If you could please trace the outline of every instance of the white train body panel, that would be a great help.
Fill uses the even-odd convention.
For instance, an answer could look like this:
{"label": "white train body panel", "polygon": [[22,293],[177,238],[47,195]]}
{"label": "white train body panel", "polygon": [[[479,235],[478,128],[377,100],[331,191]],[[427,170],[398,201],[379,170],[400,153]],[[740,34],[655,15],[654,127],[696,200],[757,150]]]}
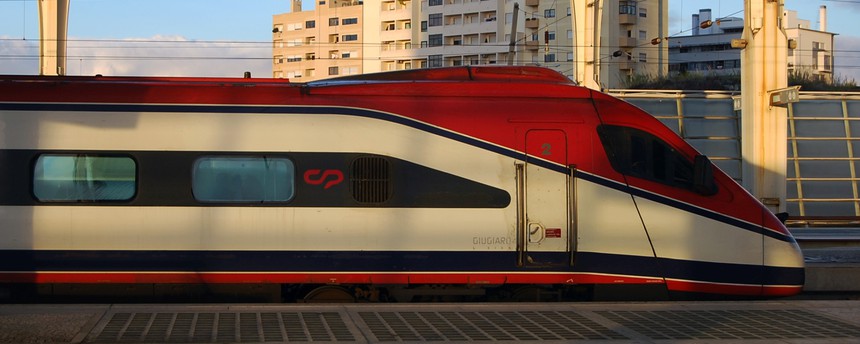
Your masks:
{"label": "white train body panel", "polygon": [[577,247],[579,251],[652,257],[654,254],[635,205],[632,200],[630,194],[583,180],[577,180],[578,243]]}
{"label": "white train body panel", "polygon": [[[737,264],[761,264],[762,258],[762,235],[747,230],[739,229],[711,219],[693,213],[679,212],[675,209],[666,205],[642,198],[636,196],[636,202],[658,257],[682,260],[717,262]],[[733,254],[726,255],[727,248],[731,248]]]}

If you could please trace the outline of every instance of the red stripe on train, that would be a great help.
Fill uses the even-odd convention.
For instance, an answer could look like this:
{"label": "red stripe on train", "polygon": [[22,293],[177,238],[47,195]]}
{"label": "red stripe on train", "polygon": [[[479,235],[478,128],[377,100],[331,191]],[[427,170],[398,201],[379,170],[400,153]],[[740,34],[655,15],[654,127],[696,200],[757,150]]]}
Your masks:
{"label": "red stripe on train", "polygon": [[215,283],[301,283],[324,284],[648,284],[663,283],[662,278],[631,276],[579,273],[451,273],[446,272],[432,273],[284,273],[210,272],[205,273],[187,272],[170,273],[166,272],[29,272],[15,273],[11,272],[0,273],[0,282],[11,283]]}
{"label": "red stripe on train", "polygon": [[[231,284],[254,283],[339,284],[469,284],[473,285],[528,284],[663,284],[663,278],[617,275],[582,273],[394,273],[253,273],[216,272],[206,273],[182,272],[175,273],[161,272],[132,272],[128,273],[116,272],[25,272],[19,273],[5,272],[0,274],[0,283],[130,283],[190,283]],[[678,280],[666,280],[667,288],[671,291],[717,294],[779,297],[794,295],[802,291],[802,286],[770,286],[727,284]]]}
{"label": "red stripe on train", "polygon": [[691,292],[697,293],[718,294],[738,295],[759,296],[778,297],[796,295],[802,291],[802,285],[792,285],[782,286],[725,284],[706,282],[675,280],[667,280],[666,284],[670,291]]}

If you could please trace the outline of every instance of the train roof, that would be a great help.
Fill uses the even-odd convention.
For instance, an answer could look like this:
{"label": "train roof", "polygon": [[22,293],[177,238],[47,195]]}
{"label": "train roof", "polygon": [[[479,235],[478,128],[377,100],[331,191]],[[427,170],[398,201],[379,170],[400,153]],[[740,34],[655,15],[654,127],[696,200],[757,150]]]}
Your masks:
{"label": "train roof", "polygon": [[380,83],[414,81],[455,81],[464,82],[473,81],[496,82],[514,82],[571,84],[571,80],[559,73],[550,69],[530,66],[461,66],[424,69],[404,70],[354,75],[307,82],[297,82],[287,79],[261,78],[217,77],[171,77],[149,76],[45,76],[23,75],[0,75],[0,82],[31,82],[66,83],[79,82],[157,84],[162,83],[169,84],[210,85],[292,85],[327,86],[343,84],[366,83]]}
{"label": "train roof", "polygon": [[[0,101],[96,102],[155,102],[178,103],[196,102],[217,103],[265,103],[303,94],[308,95],[345,95],[360,96],[364,95],[470,97],[476,96],[570,98],[589,98],[593,96],[590,90],[576,86],[570,79],[551,69],[529,66],[460,66],[396,71],[356,75],[302,83],[283,79],[259,78],[158,77],[72,76],[0,76],[0,88],[15,89],[15,94],[0,94]],[[472,87],[473,83],[481,83],[482,87]]]}
{"label": "train roof", "polygon": [[313,86],[332,85],[350,83],[361,83],[407,81],[456,81],[465,82],[472,81],[505,82],[551,83],[570,84],[572,80],[553,70],[539,67],[527,66],[463,66],[459,67],[452,67],[406,70],[365,74],[320,80],[308,83]]}

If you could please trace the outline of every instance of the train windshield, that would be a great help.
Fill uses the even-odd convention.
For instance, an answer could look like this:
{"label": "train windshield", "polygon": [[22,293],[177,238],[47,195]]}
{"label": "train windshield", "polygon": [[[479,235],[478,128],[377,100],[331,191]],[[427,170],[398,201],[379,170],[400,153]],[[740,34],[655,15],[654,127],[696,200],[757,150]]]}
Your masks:
{"label": "train windshield", "polygon": [[692,162],[686,158],[665,142],[654,135],[635,128],[611,125],[602,125],[597,129],[611,164],[614,169],[623,174],[645,179],[675,187],[693,190],[693,182],[694,168]]}

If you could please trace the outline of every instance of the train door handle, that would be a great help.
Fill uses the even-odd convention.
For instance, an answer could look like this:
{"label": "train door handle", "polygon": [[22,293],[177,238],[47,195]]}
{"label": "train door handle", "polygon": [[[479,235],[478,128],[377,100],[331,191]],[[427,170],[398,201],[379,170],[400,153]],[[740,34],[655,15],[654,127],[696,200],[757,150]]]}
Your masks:
{"label": "train door handle", "polygon": [[542,241],[545,237],[545,228],[539,223],[530,223],[528,227],[528,234],[530,243],[538,243]]}

